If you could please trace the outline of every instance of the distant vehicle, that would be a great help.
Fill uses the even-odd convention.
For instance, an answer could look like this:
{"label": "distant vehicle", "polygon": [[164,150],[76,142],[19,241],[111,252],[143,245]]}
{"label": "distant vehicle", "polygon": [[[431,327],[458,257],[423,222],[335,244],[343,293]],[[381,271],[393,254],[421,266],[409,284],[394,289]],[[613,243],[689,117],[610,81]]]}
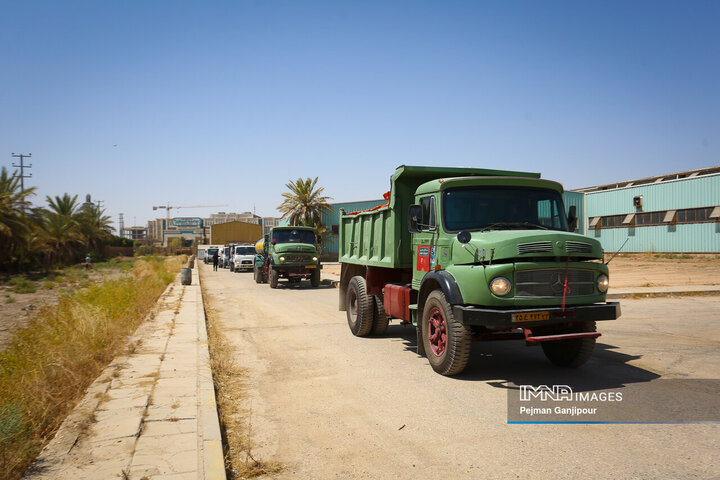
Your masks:
{"label": "distant vehicle", "polygon": [[205,257],[204,258],[204,264],[208,264],[212,263],[214,255],[219,252],[219,247],[209,247],[211,248],[207,248]]}
{"label": "distant vehicle", "polygon": [[253,270],[253,266],[255,257],[255,250],[254,245],[236,245],[233,249],[233,260],[230,266],[230,270],[234,272],[245,270]]}
{"label": "distant vehicle", "polygon": [[322,267],[319,260],[317,245],[321,242],[312,227],[289,226],[291,227],[274,227],[266,237],[255,245],[256,253],[254,270],[256,283],[269,282],[272,289],[277,288],[279,278],[287,278],[289,283],[297,283],[304,279],[310,279],[312,288],[317,288],[320,284],[320,271]]}
{"label": "distant vehicle", "polygon": [[226,246],[220,247],[219,254],[219,266],[222,268],[229,268],[231,259],[231,250],[232,246],[229,244],[224,245]]}

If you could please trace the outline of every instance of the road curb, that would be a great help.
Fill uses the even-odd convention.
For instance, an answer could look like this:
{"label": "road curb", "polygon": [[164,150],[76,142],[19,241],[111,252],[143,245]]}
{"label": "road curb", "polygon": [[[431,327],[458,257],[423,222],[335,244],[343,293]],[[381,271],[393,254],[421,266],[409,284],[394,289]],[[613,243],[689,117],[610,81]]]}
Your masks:
{"label": "road curb", "polygon": [[644,297],[653,298],[675,296],[691,296],[714,295],[720,295],[720,289],[709,289],[707,290],[681,290],[659,291],[651,291],[621,292],[608,294],[606,297],[608,300],[617,299],[633,298]]}
{"label": "road curb", "polygon": [[199,426],[198,432],[201,437],[202,478],[209,480],[226,480],[226,475],[221,433],[213,380],[210,362],[206,315],[199,272],[196,268],[193,272],[197,278],[198,294],[200,298],[197,327],[198,341],[198,390],[199,394],[198,411]]}

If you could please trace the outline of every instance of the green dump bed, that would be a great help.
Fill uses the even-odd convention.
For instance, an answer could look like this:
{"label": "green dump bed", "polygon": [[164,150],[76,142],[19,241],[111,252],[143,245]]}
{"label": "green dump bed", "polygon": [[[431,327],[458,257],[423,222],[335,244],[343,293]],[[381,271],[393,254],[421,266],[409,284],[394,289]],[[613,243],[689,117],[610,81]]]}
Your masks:
{"label": "green dump bed", "polygon": [[406,166],[399,166],[391,177],[391,187],[388,205],[371,211],[355,213],[351,215],[341,214],[339,226],[339,262],[390,268],[410,268],[412,264],[412,251],[411,238],[408,228],[408,208],[414,201],[415,190],[421,185],[434,179],[475,176],[502,176],[540,178],[540,173],[508,171],[473,168]]}

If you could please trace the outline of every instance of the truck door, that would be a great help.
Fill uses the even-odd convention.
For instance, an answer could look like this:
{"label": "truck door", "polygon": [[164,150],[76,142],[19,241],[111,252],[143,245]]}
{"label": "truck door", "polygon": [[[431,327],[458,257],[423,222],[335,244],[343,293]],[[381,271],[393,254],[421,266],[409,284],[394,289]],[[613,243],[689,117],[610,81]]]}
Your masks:
{"label": "truck door", "polygon": [[438,226],[437,217],[436,200],[434,196],[421,197],[419,203],[422,209],[422,221],[419,233],[414,234],[413,239],[414,260],[413,277],[413,282],[414,286],[419,286],[419,283],[427,272],[434,270],[437,263],[437,252]]}

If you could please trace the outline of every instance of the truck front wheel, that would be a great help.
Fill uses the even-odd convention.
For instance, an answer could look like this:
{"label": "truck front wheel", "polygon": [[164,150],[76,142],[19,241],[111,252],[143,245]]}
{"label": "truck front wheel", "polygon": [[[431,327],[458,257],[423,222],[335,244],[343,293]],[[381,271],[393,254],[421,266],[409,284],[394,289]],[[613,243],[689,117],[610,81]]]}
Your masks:
{"label": "truck front wheel", "polygon": [[279,273],[278,271],[274,269],[270,269],[269,275],[270,279],[270,288],[275,289],[277,288],[279,279]]}
{"label": "truck front wheel", "polygon": [[[579,338],[573,339],[544,342],[541,345],[544,353],[549,360],[555,365],[574,368],[578,367],[585,363],[591,356],[596,342],[596,338]],[[565,333],[575,333],[596,332],[596,323],[592,321],[579,324]]]}
{"label": "truck front wheel", "polygon": [[458,374],[465,368],[469,359],[471,340],[471,333],[470,329],[455,319],[451,307],[441,290],[435,290],[429,294],[423,309],[422,320],[422,334],[425,353],[433,369],[438,373],[448,376]]}
{"label": "truck front wheel", "polygon": [[346,297],[347,301],[347,308],[346,313],[348,324],[352,333],[356,336],[363,337],[369,334],[373,326],[374,306],[373,297],[366,293],[366,283],[364,278],[360,276],[353,276],[348,285]]}
{"label": "truck front wheel", "polygon": [[255,266],[253,269],[255,282],[258,284],[262,283],[262,271]]}

